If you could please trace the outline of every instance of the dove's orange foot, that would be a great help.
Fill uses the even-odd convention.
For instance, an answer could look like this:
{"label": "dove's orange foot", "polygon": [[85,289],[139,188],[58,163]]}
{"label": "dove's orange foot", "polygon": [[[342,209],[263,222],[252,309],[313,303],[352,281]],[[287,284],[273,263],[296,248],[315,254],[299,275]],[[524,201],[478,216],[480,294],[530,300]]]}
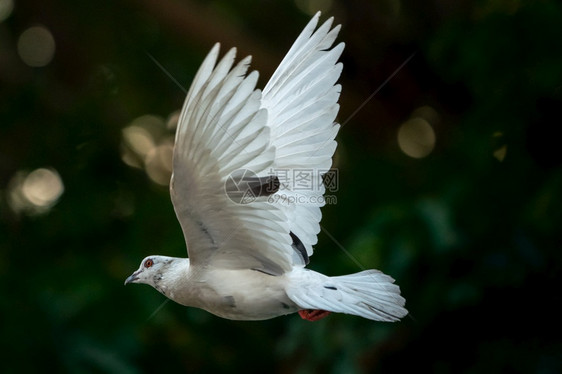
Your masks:
{"label": "dove's orange foot", "polygon": [[313,310],[308,309],[304,310],[299,310],[298,312],[302,319],[304,319],[310,321],[317,321],[328,316],[330,313],[329,311],[319,310]]}

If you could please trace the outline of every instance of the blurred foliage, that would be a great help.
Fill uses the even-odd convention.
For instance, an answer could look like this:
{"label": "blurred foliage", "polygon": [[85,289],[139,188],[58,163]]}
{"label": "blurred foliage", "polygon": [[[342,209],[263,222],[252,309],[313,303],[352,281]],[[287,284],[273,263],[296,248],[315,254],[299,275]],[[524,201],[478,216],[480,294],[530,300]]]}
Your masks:
{"label": "blurred foliage", "polygon": [[[562,182],[559,128],[562,108],[562,5],[555,0],[531,1],[504,0],[451,2],[382,0],[324,1],[96,1],[15,1],[12,13],[0,23],[0,285],[2,372],[222,372],[358,373],[419,371],[441,373],[554,373],[562,371],[562,345],[556,320],[560,312]],[[309,17],[304,11],[313,5],[326,8],[323,18],[333,15],[343,27],[340,39],[346,42],[340,117],[342,123],[336,160],[340,173],[337,204],[324,207],[323,232],[310,267],[334,275],[375,267],[393,276],[401,287],[412,315],[396,325],[375,322],[337,314],[312,324],[294,315],[263,322],[236,322],[219,319],[203,311],[180,307],[146,286],[122,287],[123,281],[147,254],[185,256],[184,241],[165,187],[152,182],[143,171],[122,162],[122,129],[141,115],[151,114],[166,118],[180,107],[185,94],[151,57],[185,88],[214,40],[221,40],[226,48],[239,44],[241,55],[252,53],[264,83]],[[60,174],[65,189],[57,204],[41,215],[17,211],[9,201],[15,174],[50,167]],[[396,140],[397,128],[422,106],[430,106],[438,114],[431,123],[437,139],[433,153],[419,160],[402,154]],[[50,30],[57,45],[53,61],[45,67],[27,67],[18,56],[18,37],[29,27],[39,24]],[[355,115],[351,114],[415,51],[416,56]]]}

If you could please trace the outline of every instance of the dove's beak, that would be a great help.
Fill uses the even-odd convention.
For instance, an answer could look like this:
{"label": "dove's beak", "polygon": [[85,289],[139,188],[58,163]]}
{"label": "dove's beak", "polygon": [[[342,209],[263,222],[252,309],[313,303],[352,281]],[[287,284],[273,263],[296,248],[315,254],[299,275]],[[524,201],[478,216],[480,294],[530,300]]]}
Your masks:
{"label": "dove's beak", "polygon": [[139,272],[137,271],[131,275],[125,280],[124,285],[126,285],[130,283],[137,283],[135,282],[139,279],[138,274]]}

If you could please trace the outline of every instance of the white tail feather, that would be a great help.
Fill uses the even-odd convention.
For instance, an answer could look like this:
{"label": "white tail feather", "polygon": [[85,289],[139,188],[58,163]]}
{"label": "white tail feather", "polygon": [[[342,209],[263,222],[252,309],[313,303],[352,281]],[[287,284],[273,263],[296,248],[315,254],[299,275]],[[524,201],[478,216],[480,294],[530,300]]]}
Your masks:
{"label": "white tail feather", "polygon": [[378,321],[394,322],[407,315],[408,311],[404,308],[405,300],[400,294],[400,287],[394,284],[394,279],[377,270],[368,270],[344,276],[328,277],[310,270],[300,269],[300,271],[294,271],[291,277],[291,284],[286,290],[289,297],[302,309],[316,309],[355,315]]}

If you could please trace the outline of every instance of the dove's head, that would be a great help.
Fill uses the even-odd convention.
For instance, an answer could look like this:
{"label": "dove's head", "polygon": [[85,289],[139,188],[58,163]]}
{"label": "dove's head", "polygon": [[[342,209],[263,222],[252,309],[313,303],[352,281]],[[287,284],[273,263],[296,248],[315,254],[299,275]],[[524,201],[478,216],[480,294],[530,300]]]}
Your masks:
{"label": "dove's head", "polygon": [[177,279],[186,268],[189,263],[189,259],[155,255],[151,255],[143,259],[138,270],[136,271],[125,280],[125,285],[132,283],[142,283],[150,285],[165,295],[169,284]]}

